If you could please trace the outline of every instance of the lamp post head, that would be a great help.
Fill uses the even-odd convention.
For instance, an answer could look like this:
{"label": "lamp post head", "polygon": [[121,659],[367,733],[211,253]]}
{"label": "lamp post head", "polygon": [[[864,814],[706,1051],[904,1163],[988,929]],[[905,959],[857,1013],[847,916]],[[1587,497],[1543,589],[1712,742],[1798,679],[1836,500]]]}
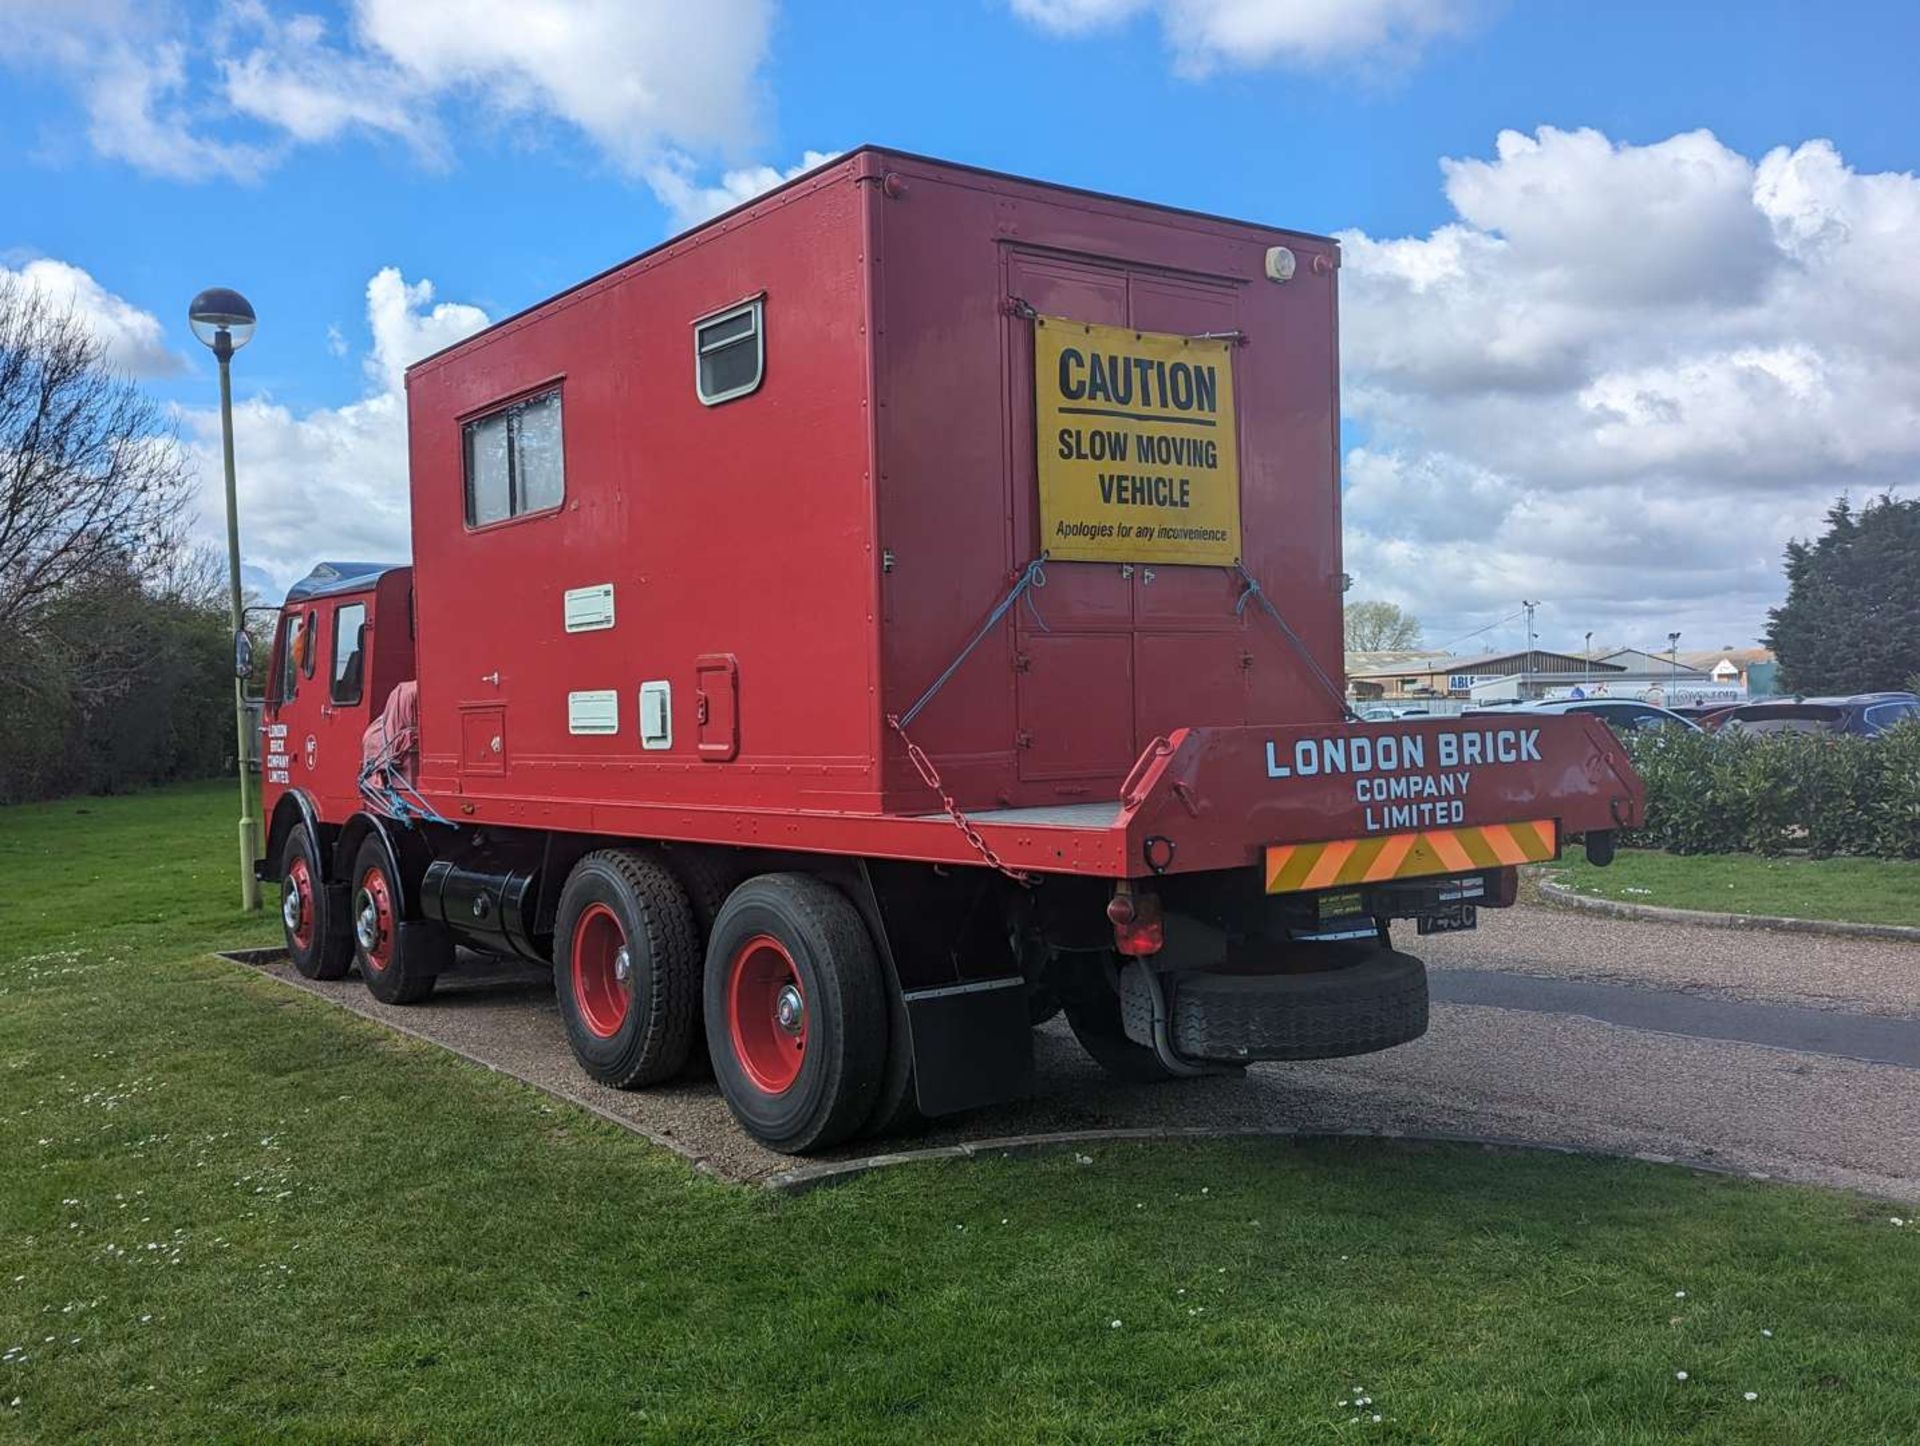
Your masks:
{"label": "lamp post head", "polygon": [[195,297],[189,307],[189,323],[195,337],[212,350],[223,364],[232,354],[250,340],[257,324],[254,309],[244,296],[229,288],[216,287],[204,290]]}

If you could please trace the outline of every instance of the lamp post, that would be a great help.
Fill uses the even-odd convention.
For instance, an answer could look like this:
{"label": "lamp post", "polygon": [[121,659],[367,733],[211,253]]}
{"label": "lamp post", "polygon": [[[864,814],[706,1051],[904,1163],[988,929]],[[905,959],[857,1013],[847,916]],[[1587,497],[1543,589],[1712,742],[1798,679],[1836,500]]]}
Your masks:
{"label": "lamp post", "polygon": [[1672,708],[1677,689],[1677,644],[1681,636],[1681,632],[1675,631],[1668,634],[1670,654],[1670,675],[1667,699],[1665,701],[1665,706]]}
{"label": "lamp post", "polygon": [[[236,646],[244,628],[231,401],[230,363],[233,353],[249,341],[257,324],[253,307],[238,291],[215,287],[200,292],[189,307],[189,323],[195,337],[211,349],[218,363],[222,422],[231,620]],[[236,761],[240,793],[239,837],[243,909],[254,912],[260,908],[260,890],[252,869],[257,845],[248,770],[248,719],[244,676],[236,665],[235,692]]]}
{"label": "lamp post", "polygon": [[1591,690],[1592,682],[1592,655],[1591,640],[1593,635],[1591,630],[1586,630],[1584,637],[1584,645],[1583,652],[1585,677],[1587,686]]}

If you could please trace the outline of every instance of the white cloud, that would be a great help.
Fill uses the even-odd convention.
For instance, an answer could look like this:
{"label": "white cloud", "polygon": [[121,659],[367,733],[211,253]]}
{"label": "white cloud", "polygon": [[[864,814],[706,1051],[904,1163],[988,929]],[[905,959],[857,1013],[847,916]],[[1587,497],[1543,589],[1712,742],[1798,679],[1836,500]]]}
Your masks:
{"label": "white cloud", "polygon": [[774,0],[706,0],[698,6],[599,0],[352,0],[349,23],[338,37],[318,17],[260,0],[224,0],[214,24],[195,27],[181,10],[127,0],[75,0],[57,5],[0,0],[0,63],[67,76],[88,110],[88,137],[98,153],[175,180],[253,179],[272,167],[295,145],[327,142],[351,131],[397,138],[429,162],[446,160],[449,111],[516,128],[550,121],[578,131],[629,174],[643,175],[673,151],[735,152],[753,138],[758,109],[757,75],[769,42]]}
{"label": "white cloud", "polygon": [[716,185],[700,185],[694,162],[683,155],[675,153],[649,169],[647,179],[654,192],[668,208],[674,230],[684,230],[743,203],[795,177],[835,159],[841,153],[806,150],[800,162],[782,171],[768,164],[725,171]]}
{"label": "white cloud", "polygon": [[10,277],[47,298],[56,307],[70,310],[101,340],[108,363],[128,376],[153,379],[186,371],[186,359],[166,346],[164,328],[157,317],[107,290],[84,269],[51,258],[38,258],[12,269],[0,265],[0,276]]}
{"label": "white cloud", "polygon": [[397,267],[385,267],[368,282],[366,315],[374,346],[365,363],[369,379],[395,395],[403,391],[405,367],[456,342],[487,325],[490,318],[478,306],[448,302],[433,304],[434,286],[428,279],[408,285]]}
{"label": "white cloud", "polygon": [[1009,0],[1015,13],[1057,34],[1078,35],[1123,25],[1150,11],[1156,13],[1181,73],[1199,77],[1223,65],[1249,68],[1279,63],[1309,66],[1360,58],[1411,59],[1429,39],[1460,28],[1469,17],[1473,0]]}
{"label": "white cloud", "polygon": [[[407,431],[403,377],[405,366],[485,326],[490,318],[476,306],[434,301],[434,287],[425,279],[409,284],[397,268],[387,267],[368,282],[366,316],[371,345],[365,360],[370,392],[351,404],[298,413],[267,398],[246,399],[235,406],[235,443],[244,559],[283,588],[321,558],[404,559],[410,556]],[[202,481],[200,531],[209,541],[224,544],[219,415],[214,408],[181,410],[182,432]]]}
{"label": "white cloud", "polygon": [[619,163],[635,171],[652,162],[666,144],[703,148],[736,146],[749,138],[755,107],[753,77],[764,57],[771,24],[771,0],[705,0],[700,4],[634,4],[626,0],[449,0],[426,6],[414,0],[357,0],[357,28],[364,41],[431,94],[459,91],[484,95],[502,111],[544,113],[576,126]]}
{"label": "white cloud", "polygon": [[1424,616],[1435,639],[1514,610],[1522,596],[1548,599],[1540,626],[1564,646],[1586,630],[1642,642],[1676,627],[1712,645],[1753,639],[1784,589],[1777,567],[1785,540],[1814,531],[1836,493],[1870,494],[1920,477],[1920,280],[1904,260],[1920,243],[1920,178],[1853,173],[1827,141],[1776,150],[1756,163],[1700,131],[1644,146],[1621,145],[1594,131],[1502,133],[1493,157],[1441,163],[1455,219],[1421,238],[1343,236],[1342,321],[1345,409],[1367,439],[1347,456],[1345,522],[1356,595],[1386,595]]}

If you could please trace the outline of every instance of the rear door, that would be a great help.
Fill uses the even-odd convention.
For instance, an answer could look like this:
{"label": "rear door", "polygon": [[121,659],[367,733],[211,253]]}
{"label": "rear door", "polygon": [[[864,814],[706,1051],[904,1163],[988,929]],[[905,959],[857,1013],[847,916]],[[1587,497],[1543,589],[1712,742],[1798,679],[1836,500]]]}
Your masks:
{"label": "rear door", "polygon": [[[1023,781],[1056,782],[1126,773],[1137,755],[1133,710],[1133,600],[1130,568],[1078,562],[1049,564],[1044,588],[1032,592],[1033,605],[1016,610],[1016,693],[1018,774]],[[1041,313],[1112,325],[1128,325],[1129,289],[1126,271],[1079,261],[1014,252],[1009,261],[1010,293]],[[1009,415],[1015,419],[1012,454],[1016,537],[1038,538],[1032,333],[1026,325],[1011,326]]]}
{"label": "rear door", "polygon": [[[1181,726],[1245,723],[1249,680],[1235,576],[1223,567],[1051,561],[1045,586],[1016,615],[1016,688],[1019,777],[1065,796],[1094,793],[1126,773],[1151,738]],[[1237,330],[1237,288],[1232,284],[1091,260],[1012,251],[1007,266],[1009,296],[1047,316],[1175,334],[1230,333]],[[1028,324],[1010,326],[1008,415],[1013,418],[1012,454],[1015,535],[1034,547],[1039,536],[1032,333]]]}

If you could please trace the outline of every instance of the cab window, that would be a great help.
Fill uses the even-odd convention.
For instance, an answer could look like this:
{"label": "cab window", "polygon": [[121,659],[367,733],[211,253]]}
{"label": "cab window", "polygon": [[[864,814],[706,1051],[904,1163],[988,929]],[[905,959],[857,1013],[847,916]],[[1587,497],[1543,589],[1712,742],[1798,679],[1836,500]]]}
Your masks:
{"label": "cab window", "polygon": [[300,613],[283,616],[278,686],[276,700],[282,702],[291,700],[297,693],[302,644],[305,634],[305,619]]}
{"label": "cab window", "polygon": [[365,606],[362,602],[339,606],[334,613],[331,698],[336,705],[358,703],[363,696]]}

